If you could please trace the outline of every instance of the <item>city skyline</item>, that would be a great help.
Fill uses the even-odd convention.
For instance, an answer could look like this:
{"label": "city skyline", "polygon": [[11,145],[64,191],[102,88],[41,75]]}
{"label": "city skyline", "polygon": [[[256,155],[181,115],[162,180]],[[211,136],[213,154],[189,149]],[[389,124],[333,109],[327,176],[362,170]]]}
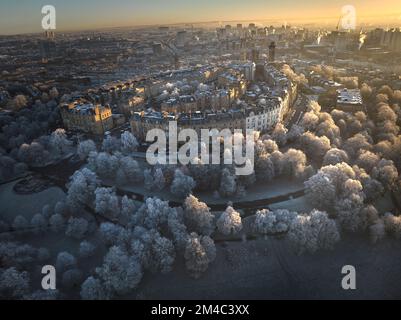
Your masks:
{"label": "city skyline", "polygon": [[[368,23],[370,22],[387,24],[392,27],[396,27],[397,22],[401,25],[401,5],[395,0],[387,0],[385,5],[378,7],[374,0],[363,1],[359,0],[349,3],[339,0],[333,1],[329,4],[320,0],[314,0],[307,3],[300,3],[294,0],[272,1],[268,2],[256,0],[246,2],[237,0],[231,1],[224,0],[216,1],[207,0],[200,3],[196,3],[180,0],[168,1],[154,0],[150,2],[139,0],[118,0],[111,3],[103,0],[81,3],[75,0],[66,3],[59,0],[55,0],[50,3],[38,0],[28,1],[23,0],[16,3],[12,1],[5,0],[0,11],[0,35],[6,35],[41,32],[42,7],[47,4],[55,5],[57,12],[57,30],[61,32],[120,27],[130,27],[146,25],[196,23],[235,21],[261,21],[265,20],[278,22],[282,24],[302,21],[307,22],[317,21],[323,24],[335,24],[341,14],[341,8],[345,5],[350,4],[355,6],[358,22]],[[91,13],[96,11],[96,15]]]}

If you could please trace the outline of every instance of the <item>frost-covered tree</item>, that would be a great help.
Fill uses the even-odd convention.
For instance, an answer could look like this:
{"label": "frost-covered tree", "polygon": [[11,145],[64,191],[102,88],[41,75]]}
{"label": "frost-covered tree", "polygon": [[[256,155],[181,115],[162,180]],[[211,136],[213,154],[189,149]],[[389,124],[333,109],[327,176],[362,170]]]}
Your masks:
{"label": "frost-covered tree", "polygon": [[118,183],[121,184],[138,182],[142,180],[143,179],[143,175],[142,170],[139,165],[137,161],[135,161],[132,157],[126,156],[127,157],[122,157],[119,161],[119,168],[117,171],[116,178]]}
{"label": "frost-covered tree", "polygon": [[345,188],[345,182],[349,179],[354,180],[356,176],[354,170],[347,163],[338,163],[335,165],[330,165],[322,167],[319,172],[310,178],[305,183],[306,191],[305,189],[306,195],[313,205],[323,209],[332,207],[336,199],[348,194]]}
{"label": "frost-covered tree", "polygon": [[66,150],[66,149],[71,143],[67,138],[66,134],[64,129],[60,128],[58,128],[51,134],[50,139],[50,146],[59,154],[63,154]]}
{"label": "frost-covered tree", "polygon": [[264,182],[273,180],[273,179],[275,175],[275,170],[274,165],[270,156],[268,153],[262,153],[256,160],[255,166],[256,176],[257,179]]}
{"label": "frost-covered tree", "polygon": [[67,197],[68,206],[74,209],[78,209],[93,202],[94,198],[94,193],[99,183],[96,174],[87,168],[83,168],[82,170],[76,171],[70,179],[71,180],[68,188]]}
{"label": "frost-covered tree", "polygon": [[221,178],[219,192],[222,197],[228,197],[234,195],[237,189],[236,177],[234,173],[230,172],[229,168],[224,168],[221,174]]}
{"label": "frost-covered tree", "polygon": [[259,233],[264,234],[274,234],[278,233],[287,232],[292,222],[295,218],[297,216],[297,212],[291,212],[285,209],[280,209],[273,211],[267,209],[257,210],[255,217],[254,226],[254,230]]}
{"label": "frost-covered tree", "polygon": [[147,198],[143,204],[137,211],[134,215],[131,222],[134,226],[139,225],[144,226],[150,229],[157,229],[161,225],[166,223],[169,216],[175,212],[172,208],[170,208],[167,201],[163,201],[155,197],[153,198]]}
{"label": "frost-covered tree", "polygon": [[185,200],[183,205],[184,211],[184,219],[187,226],[191,231],[195,231],[200,234],[209,235],[213,232],[214,228],[213,223],[214,215],[210,212],[210,208],[204,203],[200,201],[192,195],[189,195]]}
{"label": "frost-covered tree", "polygon": [[343,147],[343,148],[351,159],[355,159],[360,151],[363,150],[369,150],[371,149],[371,145],[366,136],[360,133],[358,133],[344,142]]}
{"label": "frost-covered tree", "polygon": [[65,220],[63,216],[61,214],[55,213],[49,219],[49,223],[50,227],[53,232],[59,232],[63,230],[65,226]]}
{"label": "frost-covered tree", "polygon": [[196,233],[191,233],[189,238],[188,238],[186,246],[184,255],[186,262],[186,266],[188,271],[191,276],[195,278],[199,278],[203,272],[207,270],[208,266],[211,261],[209,256],[205,248],[202,244],[201,239]]}
{"label": "frost-covered tree", "polygon": [[83,300],[106,300],[110,298],[107,291],[100,280],[90,276],[85,280],[81,286],[81,288],[80,295]]}
{"label": "frost-covered tree", "polygon": [[63,272],[67,270],[75,268],[77,263],[76,258],[71,254],[67,252],[60,252],[57,256],[56,263],[56,267],[58,272]]}
{"label": "frost-covered tree", "polygon": [[390,213],[386,213],[383,218],[386,232],[397,239],[401,239],[401,216],[394,216],[394,215]]}
{"label": "frost-covered tree", "polygon": [[31,267],[33,262],[37,259],[38,250],[27,244],[22,245],[14,242],[8,242],[2,241],[0,244],[0,252],[1,262],[3,267],[15,267],[19,269],[23,269]]}
{"label": "frost-covered tree", "polygon": [[142,269],[140,264],[135,257],[131,256],[121,248],[117,246],[112,246],[104,258],[103,265],[100,267],[96,268],[96,272],[103,283],[107,291],[113,292],[118,295],[122,295],[126,294],[137,287],[142,278]]}
{"label": "frost-covered tree", "polygon": [[392,160],[383,159],[382,158],[372,170],[372,177],[378,180],[379,181],[390,190],[392,189],[392,188],[395,184],[398,178],[398,171],[394,164]]}
{"label": "frost-covered tree", "polygon": [[134,200],[129,198],[128,198],[125,194],[121,200],[121,218],[125,221],[123,222],[128,222],[137,209]]}
{"label": "frost-covered tree", "polygon": [[82,141],[78,144],[77,153],[81,160],[85,160],[89,155],[92,152],[97,152],[97,149],[95,143],[91,139]]}
{"label": "frost-covered tree", "polygon": [[84,237],[88,230],[88,225],[89,225],[87,220],[83,218],[77,218],[71,217],[68,221],[67,228],[65,234],[69,237],[71,237],[77,239],[81,239]]}
{"label": "frost-covered tree", "polygon": [[145,169],[144,172],[144,185],[147,190],[152,190],[155,185],[154,177],[153,177],[151,169]]}
{"label": "frost-covered tree", "polygon": [[372,168],[376,167],[380,160],[379,156],[372,152],[367,150],[363,150],[359,155],[356,161],[356,164],[360,167],[364,169],[367,173],[369,173],[374,169]]}
{"label": "frost-covered tree", "polygon": [[280,123],[282,122],[278,123],[273,131],[272,136],[272,138],[276,141],[278,145],[283,146],[286,144],[287,140],[287,131],[288,131],[282,123]]}
{"label": "frost-covered tree", "polygon": [[100,231],[101,236],[106,245],[110,246],[123,245],[129,242],[131,237],[131,233],[126,229],[121,226],[111,223],[107,222],[101,224],[99,229]]}
{"label": "frost-covered tree", "polygon": [[50,206],[50,205],[47,204],[43,206],[41,214],[42,214],[42,215],[45,219],[49,219],[52,214],[53,214],[52,209]]}
{"label": "frost-covered tree", "polygon": [[179,250],[183,250],[185,248],[187,240],[189,236],[185,224],[181,222],[178,218],[174,216],[170,216],[168,220],[168,227],[170,232],[172,233],[175,247]]}
{"label": "frost-covered tree", "polygon": [[[115,178],[116,173],[119,167],[120,167],[120,163],[118,158],[116,155],[112,155],[106,152],[102,152],[95,154],[96,153],[91,153],[89,157],[89,162],[91,167],[95,166],[95,172],[101,176],[109,178]],[[95,164],[92,163],[94,160]]]}
{"label": "frost-covered tree", "polygon": [[136,138],[131,132],[127,131],[125,131],[121,136],[121,151],[125,154],[129,154],[135,151],[136,151],[137,148],[139,144]]}
{"label": "frost-covered tree", "polygon": [[163,172],[161,168],[157,168],[154,173],[154,177],[153,182],[154,180],[154,185],[157,189],[162,190],[164,189],[166,183]]}
{"label": "frost-covered tree", "polygon": [[349,162],[349,158],[346,152],[343,150],[336,148],[330,148],[332,149],[328,150],[323,159],[323,166],[331,165],[335,165],[338,163],[346,162],[348,163]]}
{"label": "frost-covered tree", "polygon": [[242,229],[242,222],[241,218],[240,213],[236,211],[230,205],[220,216],[216,223],[217,227],[219,231],[220,232],[225,235],[235,234],[241,231]]}
{"label": "frost-covered tree", "polygon": [[338,199],[335,205],[336,219],[344,230],[351,232],[363,231],[367,228],[368,224],[367,217],[363,213],[363,205],[364,199],[360,193],[351,193],[346,197]]}
{"label": "frost-covered tree", "polygon": [[112,219],[117,219],[120,214],[120,210],[119,201],[117,196],[113,188],[106,188],[100,187],[95,190],[95,211],[99,214]]}
{"label": "frost-covered tree", "polygon": [[302,135],[300,139],[300,143],[303,149],[307,155],[309,159],[313,159],[317,161],[322,161],[324,156],[331,147],[330,140],[325,136],[321,136],[319,137],[310,132],[307,132]]}
{"label": "frost-covered tree", "polygon": [[152,232],[151,236],[151,240],[149,250],[150,250],[149,255],[149,263],[150,269],[154,272],[159,271],[162,273],[167,273],[171,271],[175,258],[175,250],[172,241],[166,238],[161,236],[158,232]]}
{"label": "frost-covered tree", "polygon": [[39,233],[45,231],[48,225],[48,223],[44,217],[43,215],[38,213],[33,216],[31,220],[31,227],[32,227],[34,232],[37,233]]}
{"label": "frost-covered tree", "polygon": [[26,271],[20,272],[14,267],[12,267],[4,270],[0,269],[0,297],[3,297],[4,299],[17,298],[15,299],[21,298],[24,294],[28,293],[30,286],[30,282],[29,275]]}
{"label": "frost-covered tree", "polygon": [[288,237],[295,250],[299,254],[306,252],[314,253],[316,251],[320,249],[332,249],[336,243],[340,240],[340,235],[336,224],[334,220],[328,218],[327,213],[318,210],[314,210],[308,215],[299,215],[293,220],[288,233]]}
{"label": "frost-covered tree", "polygon": [[112,153],[120,150],[121,145],[120,140],[113,136],[109,135],[103,140],[102,147],[102,149],[103,151],[111,154]]}
{"label": "frost-covered tree", "polygon": [[54,211],[55,214],[59,214],[59,215],[63,216],[67,215],[68,211],[68,207],[66,203],[63,201],[58,201],[55,206]]}
{"label": "frost-covered tree", "polygon": [[14,220],[12,224],[13,229],[16,230],[23,230],[28,228],[29,227],[29,223],[26,219],[26,218],[20,215],[18,215]]}
{"label": "frost-covered tree", "polygon": [[173,181],[170,189],[171,193],[179,197],[185,197],[189,195],[192,191],[195,188],[196,184],[193,178],[184,174],[181,170],[177,169],[175,172]]}
{"label": "frost-covered tree", "polygon": [[94,255],[96,248],[96,246],[90,242],[86,240],[85,240],[80,243],[79,252],[79,256],[83,258],[86,258],[91,257]]}
{"label": "frost-covered tree", "polygon": [[291,147],[284,155],[283,169],[283,173],[290,177],[294,177],[298,178],[302,176],[305,170],[307,160],[305,154],[300,150],[292,149]]}
{"label": "frost-covered tree", "polygon": [[385,225],[382,219],[377,219],[376,222],[369,227],[369,236],[372,243],[374,244],[378,242],[385,237],[386,233],[385,229]]}

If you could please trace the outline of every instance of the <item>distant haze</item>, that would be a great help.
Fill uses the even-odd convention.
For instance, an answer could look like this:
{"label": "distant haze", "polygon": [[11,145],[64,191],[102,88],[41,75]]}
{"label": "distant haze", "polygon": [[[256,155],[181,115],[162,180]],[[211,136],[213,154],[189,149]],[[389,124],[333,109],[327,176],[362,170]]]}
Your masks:
{"label": "distant haze", "polygon": [[291,23],[303,23],[314,22],[322,24],[336,24],[341,14],[342,5],[351,4],[356,7],[358,22],[387,25],[397,27],[401,25],[401,0],[355,0],[348,2],[336,0],[327,1],[317,0],[300,1],[296,0],[204,0],[200,1],[182,0],[82,0],[50,0],[46,1],[38,0],[1,0],[0,7],[0,34],[12,34],[41,32],[41,7],[48,4],[55,5],[57,12],[57,31],[74,31],[101,28],[146,25],[205,22],[212,21],[273,21],[280,24]]}

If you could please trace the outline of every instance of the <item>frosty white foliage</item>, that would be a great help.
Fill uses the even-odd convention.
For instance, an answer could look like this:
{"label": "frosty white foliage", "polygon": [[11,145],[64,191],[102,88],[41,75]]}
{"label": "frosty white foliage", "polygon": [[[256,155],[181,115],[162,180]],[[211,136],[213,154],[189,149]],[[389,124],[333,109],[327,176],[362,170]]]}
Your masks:
{"label": "frosty white foliage", "polygon": [[154,185],[157,189],[162,190],[164,189],[166,181],[165,180],[162,169],[161,168],[157,168],[155,171],[154,176]]}
{"label": "frosty white foliage", "polygon": [[170,189],[171,193],[179,197],[185,197],[189,195],[192,191],[195,188],[196,184],[192,177],[185,175],[181,170],[177,169],[175,172],[174,178]]}
{"label": "frosty white foliage", "polygon": [[385,229],[385,225],[382,219],[378,219],[376,222],[369,227],[369,234],[371,242],[374,244],[376,243],[385,237],[386,233]]}
{"label": "frosty white foliage", "polygon": [[280,209],[273,211],[267,209],[257,210],[255,218],[254,225],[255,231],[262,234],[274,234],[278,233],[287,232],[292,222],[298,214],[295,212],[291,212],[285,209]]}
{"label": "frosty white foliage", "polygon": [[154,178],[152,175],[151,170],[149,169],[145,169],[144,172],[144,185],[147,190],[151,190],[154,186],[155,185]]}
{"label": "frosty white foliage", "polygon": [[54,211],[55,214],[59,214],[59,215],[63,216],[67,213],[68,209],[68,208],[65,202],[63,201],[58,201],[55,206]]}
{"label": "frosty white foliage", "polygon": [[95,169],[97,174],[104,177],[112,178],[115,176],[116,172],[120,165],[118,157],[105,152],[95,153],[92,152],[90,155],[90,160],[89,162],[91,166]]}
{"label": "frosty white foliage", "polygon": [[390,235],[391,235],[397,239],[401,239],[401,216],[394,216],[394,215],[390,213],[386,213],[383,218],[385,226],[386,232]]}
{"label": "frosty white foliage", "polygon": [[79,252],[79,256],[83,258],[87,258],[93,256],[95,252],[96,248],[95,245],[88,241],[85,240],[80,243]]}
{"label": "frosty white foliage", "polygon": [[173,236],[174,242],[175,247],[180,250],[185,248],[185,246],[189,236],[187,230],[186,226],[176,218],[171,216],[168,220],[168,225],[169,229]]}
{"label": "frosty white foliage", "polygon": [[11,298],[20,298],[29,291],[29,274],[25,271],[19,272],[16,268],[12,267],[4,270],[0,269],[0,296],[10,299]]}
{"label": "frosty white foliage", "polygon": [[67,200],[68,203],[71,208],[79,208],[88,204],[93,201],[94,196],[94,192],[98,184],[98,180],[96,174],[87,168],[83,168],[82,170],[75,172],[71,178],[71,181],[68,189]]}
{"label": "frosty white foliage", "polygon": [[322,167],[317,174],[313,176],[307,181],[305,183],[306,191],[306,195],[313,205],[319,208],[328,208],[332,206],[337,198],[338,197],[349,195],[349,192],[345,190],[345,182],[349,179],[355,179],[355,172],[347,163],[338,163],[335,165],[330,165]]}
{"label": "frosty white foliage", "polygon": [[152,272],[160,271],[162,273],[167,273],[171,271],[175,258],[175,251],[173,243],[168,239],[164,237],[160,236],[158,232],[153,231],[150,235],[149,249],[150,251],[148,255],[149,259],[148,266]]}
{"label": "frosty white foliage", "polygon": [[127,131],[125,131],[121,136],[121,149],[124,154],[129,154],[135,151],[136,151],[137,148],[139,144],[136,138],[131,132]]}
{"label": "frosty white foliage", "polygon": [[133,200],[129,198],[125,195],[121,200],[121,216],[127,223],[129,220],[135,212],[136,210],[136,206],[134,200]]}
{"label": "frosty white foliage", "polygon": [[95,211],[101,215],[108,217],[112,219],[117,219],[120,214],[120,210],[118,198],[115,193],[114,188],[106,188],[100,187],[95,190]]}
{"label": "frosty white foliage", "polygon": [[95,277],[89,276],[84,282],[81,287],[80,295],[82,299],[87,300],[104,300],[109,299],[107,292],[99,279],[93,278]]}
{"label": "frosty white foliage", "polygon": [[62,272],[67,271],[65,270],[71,269],[75,267],[77,262],[75,257],[71,254],[67,252],[60,252],[57,257],[56,261],[56,265],[57,271]]}
{"label": "frosty white foliage", "polygon": [[25,217],[18,215],[14,220],[12,224],[13,229],[17,230],[21,230],[25,229],[29,227],[29,224]]}
{"label": "frosty white foliage", "polygon": [[81,218],[77,218],[71,217],[68,221],[66,232],[66,236],[72,237],[76,239],[82,239],[85,235],[88,229],[88,221],[85,219]]}
{"label": "frosty white foliage", "polygon": [[162,224],[166,223],[169,216],[174,214],[174,210],[169,207],[168,201],[163,201],[155,197],[153,198],[147,198],[143,204],[137,211],[134,216],[131,223],[135,226],[140,225],[144,226],[149,229],[156,229]]}
{"label": "frosty white foliage", "polygon": [[231,171],[226,168],[225,167],[222,171],[219,191],[220,195],[224,197],[228,197],[234,195],[237,189],[236,178],[235,174],[230,172]]}
{"label": "frosty white foliage", "polygon": [[122,245],[129,242],[131,236],[130,232],[126,229],[118,225],[112,223],[106,222],[107,223],[102,223],[100,226],[100,233],[104,242],[109,246]]}
{"label": "frosty white foliage", "polygon": [[102,146],[102,150],[109,153],[112,153],[119,150],[121,145],[119,140],[116,137],[109,135],[103,140]]}
{"label": "frosty white foliage", "polygon": [[120,184],[136,182],[141,181],[143,178],[142,170],[139,166],[138,162],[136,161],[132,158],[128,156],[124,157],[122,157],[119,161],[119,168],[117,172],[117,180]]}
{"label": "frosty white foliage", "polygon": [[81,160],[85,160],[89,155],[91,152],[95,152],[97,151],[95,143],[94,144],[93,140],[86,140],[80,142],[77,149],[77,153]]}
{"label": "frosty white foliage", "polygon": [[[188,271],[191,276],[195,278],[199,278],[202,273],[206,271],[210,262],[211,262],[210,257],[213,257],[213,250],[209,249],[209,255],[205,248],[202,244],[201,238],[195,233],[191,233],[186,246],[184,255],[186,262],[186,266]],[[206,241],[209,246],[209,240],[206,240]]]}
{"label": "frosty white foliage", "polygon": [[64,153],[66,149],[71,143],[67,138],[66,134],[64,129],[58,128],[60,129],[57,129],[51,134],[50,139],[50,144],[55,150],[57,152],[60,154]]}
{"label": "frosty white foliage", "polygon": [[349,160],[349,158],[346,152],[343,150],[336,148],[331,148],[325,155],[323,160],[323,164],[324,166],[331,165],[336,165],[337,163],[348,162]]}
{"label": "frosty white foliage", "polygon": [[102,281],[106,289],[118,295],[122,295],[127,293],[136,288],[142,278],[142,273],[141,266],[135,257],[129,255],[121,248],[117,246],[112,246],[109,250],[104,259],[103,265],[95,270]]}
{"label": "frosty white foliage", "polygon": [[314,210],[308,215],[299,215],[293,220],[288,233],[288,237],[294,248],[299,255],[305,252],[313,253],[320,249],[332,249],[336,243],[340,240],[340,235],[336,224],[334,220],[328,218],[327,213],[318,210]]}
{"label": "frosty white foliage", "polygon": [[214,216],[211,214],[210,209],[206,204],[200,201],[192,195],[189,195],[185,200],[183,205],[184,211],[184,216],[185,222],[188,228],[201,234],[208,235],[212,233],[214,228],[213,224],[213,220]]}
{"label": "frosty white foliage", "polygon": [[50,217],[49,222],[51,229],[54,232],[58,232],[63,230],[65,226],[65,220],[63,216],[61,214],[55,213]]}
{"label": "frosty white foliage", "polygon": [[39,214],[35,214],[31,220],[31,227],[32,227],[34,232],[37,233],[39,233],[43,231],[47,228],[48,224],[48,223],[44,217],[42,216],[44,215],[37,213]]}
{"label": "frosty white foliage", "polygon": [[242,223],[240,214],[236,211],[230,205],[220,216],[216,223],[218,229],[222,234],[226,235],[235,234],[241,231],[242,229]]}

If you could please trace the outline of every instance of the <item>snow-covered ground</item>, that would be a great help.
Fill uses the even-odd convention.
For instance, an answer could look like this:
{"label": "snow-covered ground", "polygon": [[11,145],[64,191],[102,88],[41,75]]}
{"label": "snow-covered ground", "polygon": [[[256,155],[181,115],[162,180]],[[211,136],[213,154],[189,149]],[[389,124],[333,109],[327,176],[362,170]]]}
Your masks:
{"label": "snow-covered ground", "polygon": [[[304,299],[331,299],[335,298],[346,299],[390,299],[401,298],[401,271],[399,263],[401,259],[401,242],[387,239],[373,247],[367,239],[355,236],[345,239],[338,244],[334,251],[324,251],[300,256],[294,255],[285,240],[269,237],[265,240],[242,242],[229,242],[217,245],[217,257],[200,279],[195,280],[188,277],[182,262],[177,262],[173,272],[166,275],[157,274],[146,276],[140,286],[138,298],[147,299],[281,299],[285,298]],[[353,265],[356,269],[356,281],[357,289],[346,291],[341,288],[342,275],[341,270],[344,265]]]}
{"label": "snow-covered ground", "polygon": [[36,213],[40,213],[43,207],[47,204],[53,207],[59,201],[63,200],[65,196],[64,192],[59,187],[51,187],[41,192],[28,195],[19,195],[13,191],[13,187],[19,181],[15,181],[4,185],[0,185],[0,219],[1,219],[11,224],[16,216],[21,215],[25,217],[29,221]]}

